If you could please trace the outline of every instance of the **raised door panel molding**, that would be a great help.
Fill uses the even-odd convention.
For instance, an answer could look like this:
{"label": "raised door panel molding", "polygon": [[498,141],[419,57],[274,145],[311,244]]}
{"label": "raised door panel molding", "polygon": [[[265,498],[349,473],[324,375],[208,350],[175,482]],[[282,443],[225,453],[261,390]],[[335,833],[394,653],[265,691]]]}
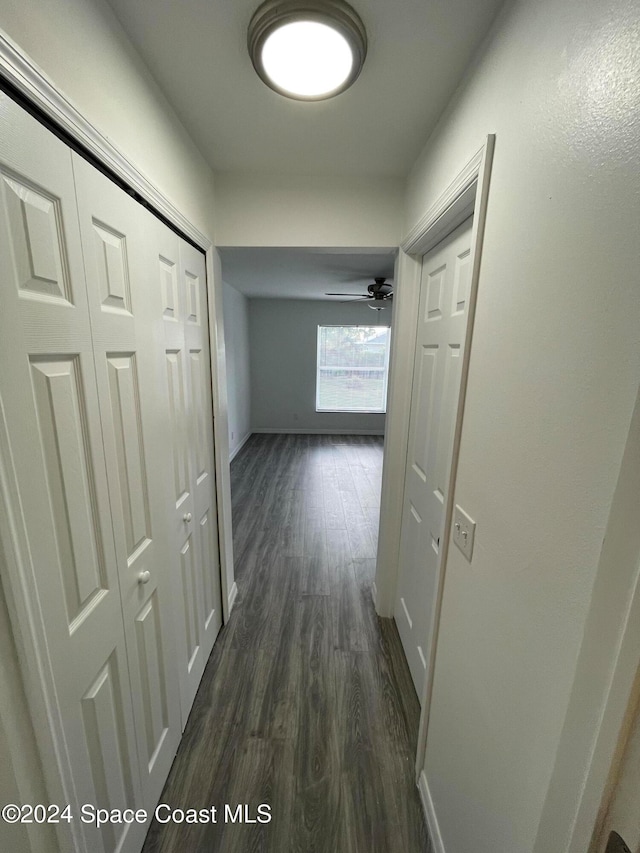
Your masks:
{"label": "raised door panel molding", "polygon": [[127,556],[129,564],[135,559],[151,536],[148,488],[145,467],[141,423],[139,390],[135,354],[111,354],[107,356],[113,423],[116,440],[120,493],[124,518]]}
{"label": "raised door panel molding", "polygon": [[189,351],[189,358],[191,385],[191,394],[194,440],[196,481],[198,485],[207,477],[208,471],[207,436],[207,417],[205,407],[206,394],[204,384],[205,378],[205,368],[203,364],[203,352],[197,348]]}
{"label": "raised door panel molding", "polygon": [[169,728],[167,685],[163,652],[164,643],[158,601],[157,590],[152,595],[145,604],[135,620],[137,647],[137,660],[142,683],[142,696],[146,737],[146,758],[149,774],[153,773],[155,762],[160,753]]}
{"label": "raised door panel molding", "polygon": [[425,304],[425,311],[424,322],[433,322],[441,318],[443,314],[443,300],[445,281],[447,266],[445,264],[436,270],[429,273],[427,284],[427,294]]}
{"label": "raised door panel molding", "polygon": [[[80,701],[86,741],[95,790],[95,806],[99,808],[123,810],[135,802],[132,778],[133,767],[128,752],[122,696],[120,690],[119,656],[114,652]],[[99,831],[105,853],[115,853],[123,847],[125,837],[131,825],[105,822]]]}
{"label": "raised door panel molding", "polygon": [[471,260],[471,250],[467,249],[460,254],[456,259],[454,278],[454,293],[451,314],[454,316],[464,313],[467,308],[470,294],[472,269]]}
{"label": "raised door panel molding", "polygon": [[210,623],[219,608],[219,598],[216,594],[216,585],[214,579],[219,573],[219,563],[217,543],[214,537],[214,530],[210,518],[210,514],[208,510],[199,521],[201,549],[204,593],[203,600],[205,631],[209,629]]}
{"label": "raised door panel molding", "polygon": [[186,322],[199,325],[201,321],[200,294],[201,288],[201,283],[199,277],[187,271],[185,275],[185,283],[186,289],[185,296],[186,300],[185,313]]}
{"label": "raised door panel molding", "polygon": [[96,497],[94,478],[86,430],[87,418],[78,356],[39,356],[30,358],[32,378],[42,449],[47,471],[47,486],[56,535],[58,566],[63,584],[70,634],[83,620],[87,609],[96,604],[96,600],[107,588],[105,563]]}
{"label": "raised door panel molding", "polygon": [[183,624],[185,633],[187,660],[187,669],[191,671],[196,661],[200,647],[200,623],[198,617],[198,586],[196,581],[194,549],[191,536],[190,535],[180,552],[184,616]]}
{"label": "raised door panel molding", "polygon": [[62,220],[59,200],[44,190],[31,184],[25,180],[4,173],[2,177],[4,204],[11,234],[11,245],[20,295],[27,298],[50,300],[72,304],[70,280],[63,237]]}
{"label": "raised door panel molding", "polygon": [[401,639],[405,647],[415,647],[415,653],[406,656],[414,683],[419,682],[424,676],[426,665],[424,650],[421,643],[415,643],[415,632],[418,628],[421,620],[421,602],[425,573],[425,558],[424,543],[427,538],[423,529],[423,521],[420,515],[409,499],[405,497],[406,515],[402,533],[402,541],[403,553],[407,555],[403,567],[404,571],[403,586],[399,594],[395,615],[396,622]]}
{"label": "raised door panel molding", "polygon": [[163,315],[165,319],[173,320],[177,322],[179,310],[178,303],[177,273],[176,264],[170,260],[159,255],[160,281],[163,304]]}
{"label": "raised door panel molding", "polygon": [[437,365],[438,347],[421,347],[417,367],[417,381],[414,393],[416,397],[416,415],[414,421],[411,443],[411,460],[412,468],[422,482],[426,482],[428,470],[429,454],[432,432],[430,414],[432,410],[434,401],[435,378]]}
{"label": "raised door panel molding", "polygon": [[438,453],[433,470],[434,482],[440,495],[444,496],[448,491],[450,467],[451,448],[460,386],[462,360],[461,355],[461,346],[456,343],[449,343],[445,349],[444,380],[443,379],[441,415],[438,419],[438,444],[441,449]]}
{"label": "raised door panel molding", "polygon": [[178,350],[168,350],[166,354],[166,359],[168,390],[173,456],[173,472],[174,494],[177,509],[189,495],[189,483],[188,448],[184,433],[185,413],[184,377],[182,352]]}
{"label": "raised door panel molding", "polygon": [[96,270],[100,293],[102,310],[131,314],[131,293],[127,257],[126,238],[108,226],[94,219],[93,226],[95,232],[96,252]]}

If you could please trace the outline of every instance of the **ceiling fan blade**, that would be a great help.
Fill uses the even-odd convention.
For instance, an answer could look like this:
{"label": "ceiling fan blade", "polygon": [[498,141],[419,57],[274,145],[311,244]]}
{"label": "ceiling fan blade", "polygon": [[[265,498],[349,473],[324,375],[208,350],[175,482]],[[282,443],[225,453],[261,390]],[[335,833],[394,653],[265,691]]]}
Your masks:
{"label": "ceiling fan blade", "polygon": [[[361,300],[362,299],[359,298],[355,299],[343,300],[341,304],[344,304],[356,302],[360,302]],[[372,301],[370,297],[362,297],[360,298],[364,298],[368,301]]]}
{"label": "ceiling fan blade", "polygon": [[370,298],[369,295],[361,294],[338,293],[325,293],[325,295],[334,296],[351,296],[361,298]]}

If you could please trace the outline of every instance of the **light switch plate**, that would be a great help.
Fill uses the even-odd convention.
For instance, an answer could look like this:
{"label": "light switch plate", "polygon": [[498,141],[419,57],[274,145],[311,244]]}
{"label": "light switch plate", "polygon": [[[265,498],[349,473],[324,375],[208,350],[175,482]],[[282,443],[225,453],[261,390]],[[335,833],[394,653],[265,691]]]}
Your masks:
{"label": "light switch plate", "polygon": [[458,504],[455,507],[453,523],[453,540],[469,562],[471,562],[473,551],[476,523],[462,509]]}

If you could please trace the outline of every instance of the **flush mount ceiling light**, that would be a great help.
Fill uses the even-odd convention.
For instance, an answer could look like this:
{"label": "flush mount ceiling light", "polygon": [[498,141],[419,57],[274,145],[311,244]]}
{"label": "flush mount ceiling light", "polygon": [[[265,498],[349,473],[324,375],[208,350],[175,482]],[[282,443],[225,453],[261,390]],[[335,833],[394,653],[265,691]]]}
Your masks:
{"label": "flush mount ceiling light", "polygon": [[256,72],[269,87],[287,97],[300,100],[320,100],[335,96],[352,85],[361,71],[367,51],[366,33],[361,19],[348,4],[339,0],[268,0],[257,9],[251,20],[248,31],[248,50]]}

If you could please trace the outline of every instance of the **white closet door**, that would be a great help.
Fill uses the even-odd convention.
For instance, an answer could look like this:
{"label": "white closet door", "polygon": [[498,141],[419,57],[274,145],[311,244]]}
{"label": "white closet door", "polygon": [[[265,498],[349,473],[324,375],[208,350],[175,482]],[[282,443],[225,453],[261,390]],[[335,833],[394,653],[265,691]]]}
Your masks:
{"label": "white closet door", "polygon": [[471,253],[472,220],[470,218],[423,259],[417,335],[414,364],[408,452],[405,487],[397,595],[394,615],[417,693],[421,701],[431,651],[439,582],[440,555],[452,457],[453,437],[459,396],[463,350],[465,339],[471,278]]}
{"label": "white closet door", "polygon": [[12,459],[4,461],[15,471],[20,497],[20,512],[27,531],[30,552],[23,555],[22,572],[33,573],[41,611],[32,615],[44,623],[47,647],[41,651],[52,670],[66,741],[60,748],[68,754],[75,785],[75,830],[84,836],[84,850],[125,853],[140,850],[145,828],[138,825],[105,825],[100,831],[78,821],[78,804],[91,802],[108,809],[142,806],[116,559],[113,540],[88,309],[70,152],[66,146],[0,92],[0,264],[2,309],[0,313],[0,415],[8,434]]}
{"label": "white closet door", "polygon": [[222,624],[220,565],[218,542],[216,492],[214,461],[212,394],[205,255],[181,239],[180,246],[180,260],[181,282],[186,304],[184,321],[187,359],[188,389],[191,416],[189,426],[191,449],[191,467],[195,514],[194,529],[200,553],[198,569],[199,581],[203,594],[198,615],[202,628],[202,643],[207,659]]}
{"label": "white closet door", "polygon": [[204,256],[180,239],[166,227],[159,225],[157,231],[157,253],[158,289],[162,296],[162,316],[164,328],[166,383],[169,399],[173,455],[173,472],[169,526],[176,596],[182,607],[175,610],[181,693],[182,721],[185,725],[212,646],[221,625],[220,577],[213,463],[213,443],[205,270]]}
{"label": "white closet door", "polygon": [[98,386],[122,601],[140,769],[145,807],[152,811],[158,800],[181,736],[178,677],[174,651],[170,562],[166,525],[166,502],[169,494],[170,436],[166,428],[168,412],[163,373],[161,299],[156,284],[156,270],[152,235],[157,219],[78,155],[73,156]]}

